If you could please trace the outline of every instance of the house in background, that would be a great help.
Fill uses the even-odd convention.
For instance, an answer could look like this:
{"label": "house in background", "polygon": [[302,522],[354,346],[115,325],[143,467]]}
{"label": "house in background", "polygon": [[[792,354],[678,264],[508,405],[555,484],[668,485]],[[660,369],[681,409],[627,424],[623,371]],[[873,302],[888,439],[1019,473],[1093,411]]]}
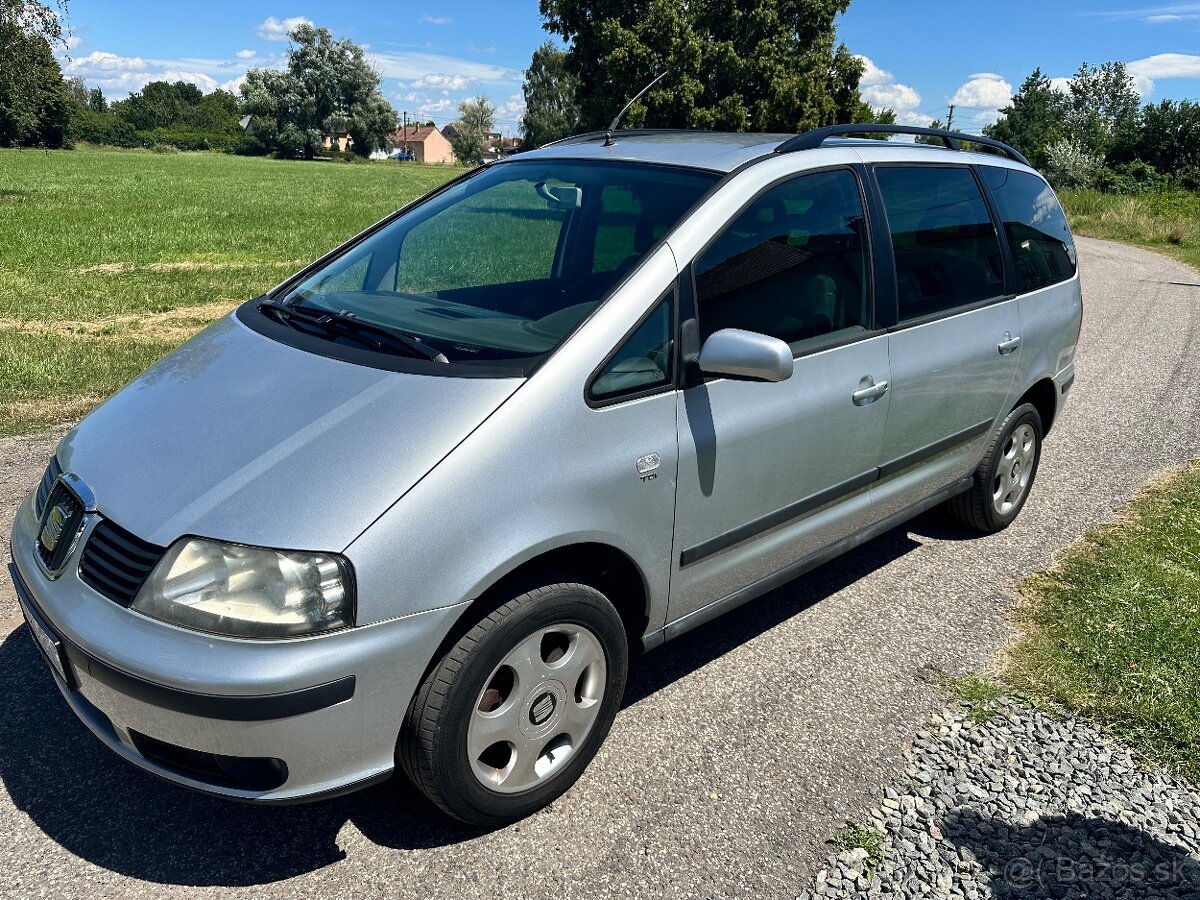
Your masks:
{"label": "house in background", "polygon": [[504,137],[495,132],[485,135],[485,149],[483,159],[490,161],[519,152],[521,145],[521,139],[513,137]]}
{"label": "house in background", "polygon": [[397,130],[392,136],[392,142],[396,150],[408,149],[412,152],[414,161],[435,164],[449,164],[454,162],[454,155],[449,139],[435,126],[410,126],[406,129]]}
{"label": "house in background", "polygon": [[338,133],[325,136],[322,143],[323,149],[344,152],[348,150],[352,145],[352,140],[347,132],[338,132]]}

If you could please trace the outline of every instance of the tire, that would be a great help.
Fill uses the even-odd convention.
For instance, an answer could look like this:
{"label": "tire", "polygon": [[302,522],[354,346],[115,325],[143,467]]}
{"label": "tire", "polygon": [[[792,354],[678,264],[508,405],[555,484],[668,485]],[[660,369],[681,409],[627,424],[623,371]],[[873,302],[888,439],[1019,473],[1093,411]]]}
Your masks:
{"label": "tire", "polygon": [[947,501],[944,508],[956,521],[985,533],[993,533],[1003,530],[1016,519],[1029,495],[1037,474],[1043,437],[1042,421],[1036,407],[1027,403],[1017,407],[1008,415],[992,438],[982,459],[974,474],[971,488]]}
{"label": "tire", "polygon": [[628,667],[628,645],[621,617],[606,597],[592,587],[574,583],[560,583],[533,589],[508,601],[473,626],[432,668],[410,705],[397,747],[398,762],[416,786],[445,813],[470,825],[492,828],[523,818],[552,802],[573,785],[593,758],[610,729],[623,697]]}

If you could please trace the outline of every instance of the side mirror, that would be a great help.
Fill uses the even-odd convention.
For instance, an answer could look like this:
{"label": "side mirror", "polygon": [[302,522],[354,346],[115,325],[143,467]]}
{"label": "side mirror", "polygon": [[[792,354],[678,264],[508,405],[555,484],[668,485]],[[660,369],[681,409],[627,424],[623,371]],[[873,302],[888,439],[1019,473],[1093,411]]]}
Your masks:
{"label": "side mirror", "polygon": [[775,382],[787,380],[792,375],[794,363],[791,348],[784,341],[762,334],[739,329],[728,328],[717,331],[705,341],[701,350],[698,363],[702,372],[752,380]]}

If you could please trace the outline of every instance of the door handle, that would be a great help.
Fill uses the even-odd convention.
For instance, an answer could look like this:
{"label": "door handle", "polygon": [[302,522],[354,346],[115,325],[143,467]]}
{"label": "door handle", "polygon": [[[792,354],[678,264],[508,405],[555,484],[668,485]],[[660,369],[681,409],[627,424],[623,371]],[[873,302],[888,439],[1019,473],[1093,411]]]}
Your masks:
{"label": "door handle", "polygon": [[862,406],[871,403],[885,394],[888,389],[888,381],[879,381],[874,383],[867,387],[858,390],[852,393],[852,400],[855,405]]}
{"label": "door handle", "polygon": [[1004,332],[1004,339],[997,345],[999,353],[1002,355],[1008,354],[1018,349],[1021,343],[1021,336],[1013,337],[1010,332]]}

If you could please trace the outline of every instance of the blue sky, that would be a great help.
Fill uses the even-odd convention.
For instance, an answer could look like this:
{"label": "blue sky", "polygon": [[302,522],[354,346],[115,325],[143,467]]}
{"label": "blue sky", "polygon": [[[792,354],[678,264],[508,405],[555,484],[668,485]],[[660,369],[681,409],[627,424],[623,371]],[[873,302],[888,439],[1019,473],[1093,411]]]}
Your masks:
{"label": "blue sky", "polygon": [[[442,125],[454,119],[458,100],[483,92],[498,106],[497,129],[515,134],[521,112],[521,72],[534,48],[546,39],[535,0],[496,2],[317,3],[289,0],[69,0],[72,49],[63,67],[116,100],[153,79],[190,80],[207,90],[220,86],[235,90],[247,68],[278,66],[287,47],[286,32],[292,24],[305,19],[364,45],[384,78],[384,94],[397,109]],[[1066,79],[1082,62],[1126,61],[1145,100],[1200,98],[1200,2],[1140,4],[1113,0],[1011,4],[965,0],[951,6],[937,0],[854,0],[839,25],[839,37],[868,63],[861,91],[871,104],[896,108],[901,121],[923,123],[945,115],[948,103],[956,103],[955,126],[969,131],[988,124],[1035,65],[1052,77]]]}

